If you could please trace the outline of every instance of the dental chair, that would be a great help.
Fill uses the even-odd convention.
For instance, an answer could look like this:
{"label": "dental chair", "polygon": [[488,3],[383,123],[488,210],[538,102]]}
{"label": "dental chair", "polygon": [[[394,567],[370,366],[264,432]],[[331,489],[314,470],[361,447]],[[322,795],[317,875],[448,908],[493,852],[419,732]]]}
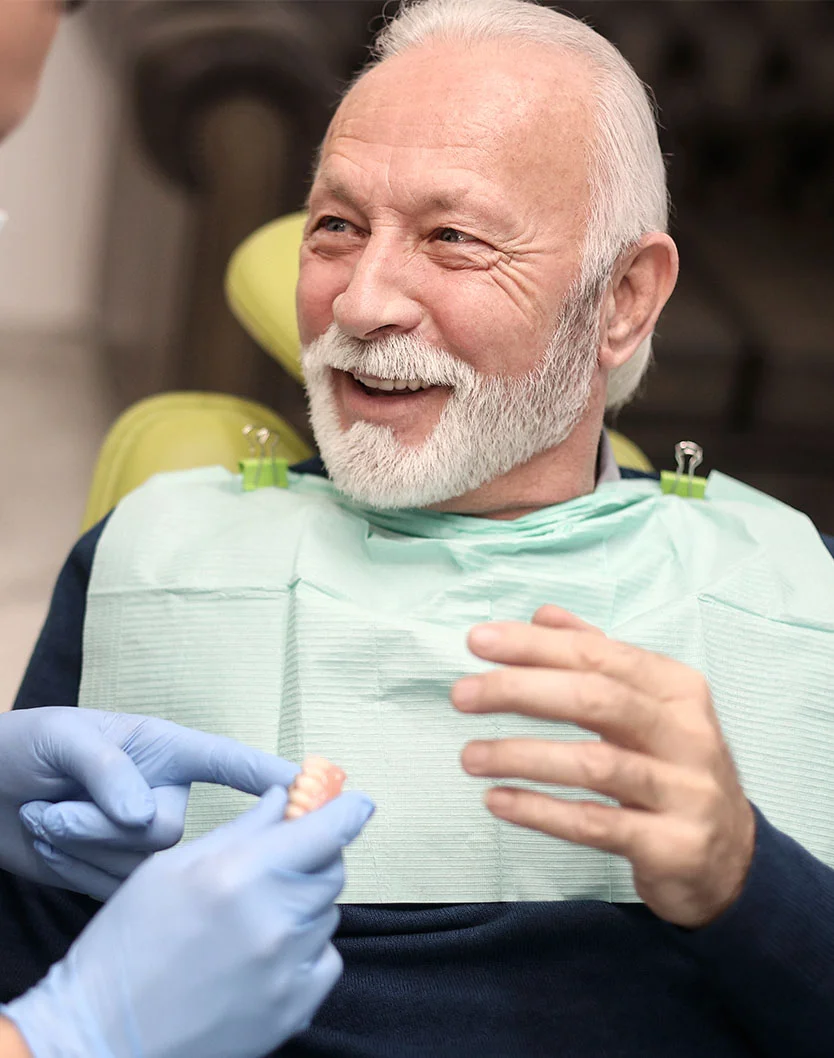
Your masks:
{"label": "dental chair", "polygon": [[[225,394],[196,392],[174,392],[153,396],[134,405],[122,414],[109,431],[99,455],[84,516],[83,530],[89,529],[111,511],[124,496],[156,473],[218,464],[237,472],[239,462],[252,454],[244,431],[245,427],[267,428],[276,442],[269,448],[273,455],[297,464],[314,454],[306,443],[284,419],[264,405]],[[280,364],[290,377],[302,382],[299,339],[295,311],[295,289],[298,276],[298,256],[305,215],[297,212],[265,225],[246,239],[232,256],[226,272],[226,296],[232,312],[249,334]],[[622,468],[651,472],[652,466],[640,449],[621,434],[609,432],[616,460]]]}

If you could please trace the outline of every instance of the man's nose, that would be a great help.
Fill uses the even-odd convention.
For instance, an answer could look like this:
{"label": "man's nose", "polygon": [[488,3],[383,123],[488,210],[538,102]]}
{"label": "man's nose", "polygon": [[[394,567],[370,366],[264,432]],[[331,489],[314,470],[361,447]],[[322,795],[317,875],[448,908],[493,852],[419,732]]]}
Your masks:
{"label": "man's nose", "polygon": [[333,302],[333,319],[340,329],[353,337],[366,340],[386,334],[406,333],[416,329],[423,319],[423,308],[410,292],[409,264],[392,247],[381,242],[375,245],[373,236],[365,246],[347,287]]}

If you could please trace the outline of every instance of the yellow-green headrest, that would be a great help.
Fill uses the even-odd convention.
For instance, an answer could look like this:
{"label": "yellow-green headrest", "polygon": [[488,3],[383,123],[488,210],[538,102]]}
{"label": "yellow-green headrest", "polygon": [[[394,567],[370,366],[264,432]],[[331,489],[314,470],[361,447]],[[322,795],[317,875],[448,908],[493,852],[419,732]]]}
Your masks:
{"label": "yellow-green headrest", "polygon": [[231,258],[226,274],[226,295],[230,308],[240,323],[255,340],[280,363],[291,376],[301,382],[300,343],[296,317],[295,294],[299,270],[299,252],[306,213],[295,213],[272,222],[257,230],[242,243]]}

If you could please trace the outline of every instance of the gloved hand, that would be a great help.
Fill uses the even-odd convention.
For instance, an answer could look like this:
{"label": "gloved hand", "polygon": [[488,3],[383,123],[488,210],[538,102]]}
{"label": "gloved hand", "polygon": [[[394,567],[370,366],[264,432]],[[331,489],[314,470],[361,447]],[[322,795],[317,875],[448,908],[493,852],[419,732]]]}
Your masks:
{"label": "gloved hand", "polygon": [[374,807],[362,794],[348,793],[298,820],[282,821],[286,792],[275,788],[255,808],[191,844],[161,853],[139,868],[94,918],[66,955],[35,988],[0,1011],[18,1026],[35,1058],[258,1058],[305,1028],[340,975],[342,961],[330,941],[339,917],[333,902],[344,884],[340,850],[358,834]]}
{"label": "gloved hand", "polygon": [[[176,843],[181,838],[190,784],[194,781],[216,782],[259,796],[272,785],[288,785],[299,771],[296,765],[230,740],[154,718],[61,707],[0,713],[0,866],[42,883],[71,888],[105,900],[147,855]],[[52,868],[49,845],[55,843],[72,858],[59,857]]]}

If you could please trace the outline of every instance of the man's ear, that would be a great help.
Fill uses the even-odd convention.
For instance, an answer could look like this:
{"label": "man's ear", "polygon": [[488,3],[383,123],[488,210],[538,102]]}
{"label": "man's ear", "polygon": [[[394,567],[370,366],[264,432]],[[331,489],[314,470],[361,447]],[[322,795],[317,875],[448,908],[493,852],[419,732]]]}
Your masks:
{"label": "man's ear", "polygon": [[645,236],[620,259],[604,297],[601,309],[601,338],[599,358],[601,366],[610,371],[628,360],[640,344],[653,330],[660,313],[674,288],[678,272],[678,254],[674,241],[666,233],[654,232]]}

